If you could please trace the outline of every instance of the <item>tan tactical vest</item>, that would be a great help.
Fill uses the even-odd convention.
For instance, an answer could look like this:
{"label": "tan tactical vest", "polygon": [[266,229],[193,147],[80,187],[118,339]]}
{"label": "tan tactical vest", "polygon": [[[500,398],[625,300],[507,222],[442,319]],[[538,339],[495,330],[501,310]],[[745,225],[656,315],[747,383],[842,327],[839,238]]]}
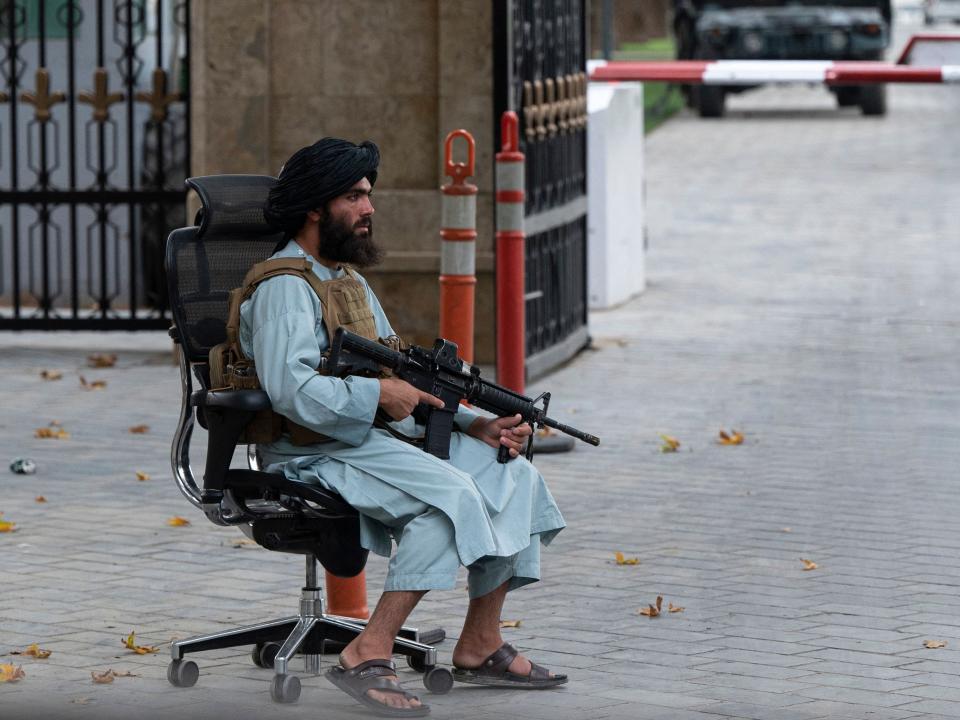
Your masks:
{"label": "tan tactical vest", "polygon": [[[325,281],[319,279],[312,271],[312,263],[307,257],[268,259],[253,266],[244,279],[243,285],[231,291],[229,298],[229,314],[226,328],[227,340],[211,349],[209,356],[211,389],[261,389],[253,362],[243,352],[239,341],[240,307],[253,293],[260,283],[278,275],[295,275],[307,281],[320,300],[322,317],[329,338],[333,338],[334,333],[339,326],[374,341],[378,338],[373,314],[368,303],[365,288],[352,269],[345,266],[346,276]],[[283,432],[289,433],[293,445],[305,445],[328,442],[331,438],[304,427],[271,410],[258,412],[244,431],[240,443],[262,443],[275,442]]]}

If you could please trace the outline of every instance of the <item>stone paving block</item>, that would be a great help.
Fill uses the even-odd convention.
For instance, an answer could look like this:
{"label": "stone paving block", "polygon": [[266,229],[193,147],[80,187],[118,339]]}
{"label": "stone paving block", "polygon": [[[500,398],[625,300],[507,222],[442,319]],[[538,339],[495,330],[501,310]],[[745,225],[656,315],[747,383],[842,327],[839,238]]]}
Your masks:
{"label": "stone paving block", "polygon": [[[909,687],[896,690],[894,691],[907,696],[949,701],[954,702],[960,702],[960,688],[937,686],[932,685],[928,686],[915,684]],[[924,676],[917,676],[921,678]]]}
{"label": "stone paving block", "polygon": [[[649,706],[630,704],[629,706],[612,710],[602,717],[612,720],[716,720],[717,716],[713,714],[709,714],[688,709],[666,708],[655,706]],[[739,720],[737,717],[732,720]]]}
{"label": "stone paving block", "polygon": [[882,691],[864,690],[846,687],[807,686],[797,692],[806,697],[824,700],[831,700],[866,706],[889,707],[907,706],[910,700],[907,696],[896,693]]}
{"label": "stone paving block", "polygon": [[809,666],[802,666],[793,668],[744,662],[728,661],[724,660],[697,665],[697,669],[703,672],[714,672],[726,674],[741,675],[752,677],[779,679],[783,680],[799,678],[810,675]]}
{"label": "stone paving block", "polygon": [[960,717],[960,702],[945,700],[924,700],[907,705],[902,705],[901,708],[915,712],[925,714],[930,713],[952,718]]}
{"label": "stone paving block", "polygon": [[805,666],[815,662],[815,659],[805,655],[785,655],[768,652],[734,649],[724,649],[703,654],[700,658],[709,658],[779,667],[793,668]]}
{"label": "stone paving block", "polygon": [[823,700],[825,701],[812,701],[801,706],[806,710],[813,713],[820,713],[816,717],[826,720],[908,720],[912,718],[924,718],[924,720],[933,720],[931,716],[923,715],[908,711],[902,708],[880,708],[872,706],[859,706],[854,704]]}
{"label": "stone paving block", "polygon": [[725,702],[703,706],[698,709],[705,713],[727,717],[748,718],[756,720],[769,720],[773,712],[778,720],[813,720],[819,716],[813,711],[806,709],[803,704],[786,707],[779,707],[774,710],[770,707],[743,702]]}
{"label": "stone paving block", "polygon": [[806,681],[802,679],[792,680],[746,675],[718,673],[712,674],[704,673],[701,677],[690,680],[696,684],[720,685],[720,686],[737,688],[765,693],[793,693],[806,685]]}
{"label": "stone paving block", "polygon": [[930,686],[936,688],[949,688],[960,689],[960,675],[930,672],[919,672],[917,673],[912,673],[903,676],[903,679],[912,681],[916,683],[920,686]]}
{"label": "stone paving block", "polygon": [[906,665],[905,659],[894,655],[827,648],[808,651],[795,657],[805,657],[811,660],[823,660],[860,665],[868,665],[891,668]]}

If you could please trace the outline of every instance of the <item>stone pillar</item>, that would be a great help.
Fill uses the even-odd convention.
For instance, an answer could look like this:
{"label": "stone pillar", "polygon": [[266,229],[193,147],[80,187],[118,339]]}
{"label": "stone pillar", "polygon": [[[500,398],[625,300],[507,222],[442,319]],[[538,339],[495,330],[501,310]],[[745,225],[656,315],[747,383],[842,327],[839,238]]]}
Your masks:
{"label": "stone pillar", "polygon": [[476,362],[494,361],[493,290],[493,15],[490,0],[405,0],[399,3],[376,0],[206,0],[192,3],[191,62],[193,174],[241,172],[277,174],[283,161],[295,150],[329,134],[356,141],[372,139],[381,147],[382,163],[374,195],[376,236],[388,251],[384,264],[364,272],[381,300],[396,330],[411,342],[430,345],[438,332],[440,193],[442,178],[442,140],[449,131],[463,126],[477,140],[478,229]]}

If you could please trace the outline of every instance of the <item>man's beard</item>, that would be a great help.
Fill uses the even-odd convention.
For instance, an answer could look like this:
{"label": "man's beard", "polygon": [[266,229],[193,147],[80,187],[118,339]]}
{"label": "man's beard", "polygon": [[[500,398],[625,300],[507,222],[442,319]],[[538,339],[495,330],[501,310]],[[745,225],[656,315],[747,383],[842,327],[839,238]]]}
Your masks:
{"label": "man's beard", "polygon": [[[319,226],[320,244],[319,253],[325,259],[362,268],[373,266],[380,262],[384,254],[382,248],[374,242],[372,219],[366,218],[351,226],[332,216],[328,209],[324,209],[323,216]],[[366,234],[357,234],[362,227],[367,229]]]}

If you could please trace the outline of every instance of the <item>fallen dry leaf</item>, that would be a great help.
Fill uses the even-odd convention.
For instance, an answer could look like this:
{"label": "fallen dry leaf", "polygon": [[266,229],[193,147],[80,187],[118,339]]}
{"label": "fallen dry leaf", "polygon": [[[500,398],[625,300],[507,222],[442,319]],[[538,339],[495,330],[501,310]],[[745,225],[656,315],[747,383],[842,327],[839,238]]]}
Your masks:
{"label": "fallen dry leaf", "polygon": [[231,542],[231,546],[235,548],[252,547],[258,547],[259,545],[254,540],[246,538],[242,538],[240,539],[236,539]]}
{"label": "fallen dry leaf", "polygon": [[522,620],[501,620],[499,624],[500,628],[520,628]]}
{"label": "fallen dry leaf", "polygon": [[732,430],[731,434],[726,433],[722,428],[719,432],[719,436],[718,443],[724,445],[741,445],[744,440],[743,434],[735,430]]}
{"label": "fallen dry leaf", "polygon": [[177,527],[190,525],[190,521],[187,519],[179,516],[175,516],[167,519],[167,525],[174,527]]}
{"label": "fallen dry leaf", "polygon": [[640,562],[639,558],[634,557],[630,558],[625,557],[623,553],[618,550],[615,554],[615,561],[617,565],[638,565]]}
{"label": "fallen dry leaf", "polygon": [[10,683],[17,682],[26,676],[24,671],[23,671],[21,666],[16,666],[9,664],[0,664],[0,683]]}
{"label": "fallen dry leaf", "polygon": [[159,648],[154,646],[140,646],[135,643],[135,632],[132,631],[126,639],[122,639],[122,643],[125,648],[133,651],[139,655],[143,655],[158,652]]}
{"label": "fallen dry leaf", "polygon": [[37,428],[34,434],[35,438],[46,439],[68,439],[70,435],[63,427],[58,424],[52,423],[47,427]]}
{"label": "fallen dry leaf", "polygon": [[116,354],[95,354],[87,356],[88,366],[95,368],[107,368],[112,367],[115,365],[117,358]]}
{"label": "fallen dry leaf", "polygon": [[792,528],[790,527],[785,527],[780,530],[785,533],[790,533],[792,532]]}
{"label": "fallen dry leaf", "polygon": [[940,640],[926,640],[924,643],[924,647],[930,649],[936,649],[943,648],[947,646],[947,642]]}
{"label": "fallen dry leaf", "polygon": [[120,677],[139,677],[138,675],[128,671],[116,671],[109,669],[102,672],[91,671],[91,676],[94,683],[99,684],[107,684],[112,683],[115,678]]}
{"label": "fallen dry leaf", "polygon": [[38,643],[33,643],[26,648],[22,653],[10,653],[13,654],[21,654],[24,656],[28,656],[35,657],[39,659],[47,659],[52,653],[52,651],[43,649],[40,648]]}
{"label": "fallen dry leaf", "polygon": [[671,436],[664,434],[659,434],[663,441],[663,443],[660,448],[662,453],[676,452],[681,444],[679,440]]}
{"label": "fallen dry leaf", "polygon": [[653,618],[660,615],[662,606],[662,596],[657,596],[655,603],[650,605],[646,608],[642,608],[637,612],[641,615]]}
{"label": "fallen dry leaf", "polygon": [[80,382],[82,388],[86,390],[96,390],[105,388],[107,384],[105,380],[96,380],[89,383],[84,376],[80,374],[79,378]]}
{"label": "fallen dry leaf", "polygon": [[145,424],[141,424],[139,425],[131,426],[128,431],[133,434],[146,434],[149,430],[149,426]]}
{"label": "fallen dry leaf", "polygon": [[91,675],[93,683],[98,684],[108,684],[114,682],[114,675],[112,669],[101,672],[91,671]]}
{"label": "fallen dry leaf", "polygon": [[803,569],[805,571],[809,571],[817,569],[818,567],[817,563],[813,561],[808,559],[800,558],[800,559],[804,566]]}
{"label": "fallen dry leaf", "polygon": [[668,613],[677,613],[682,612],[686,609],[680,606],[676,606],[671,603],[668,603]]}
{"label": "fallen dry leaf", "polygon": [[56,371],[43,370],[40,374],[40,377],[45,380],[52,381],[60,380],[62,377],[62,372]]}
{"label": "fallen dry leaf", "polygon": [[4,533],[15,532],[16,523],[11,522],[0,519],[0,533]]}
{"label": "fallen dry leaf", "polygon": [[136,477],[138,481],[145,481],[150,479],[150,475],[148,473],[141,471],[136,471]]}
{"label": "fallen dry leaf", "polygon": [[35,502],[40,504],[47,503],[47,499],[42,495],[40,495],[35,497]]}

